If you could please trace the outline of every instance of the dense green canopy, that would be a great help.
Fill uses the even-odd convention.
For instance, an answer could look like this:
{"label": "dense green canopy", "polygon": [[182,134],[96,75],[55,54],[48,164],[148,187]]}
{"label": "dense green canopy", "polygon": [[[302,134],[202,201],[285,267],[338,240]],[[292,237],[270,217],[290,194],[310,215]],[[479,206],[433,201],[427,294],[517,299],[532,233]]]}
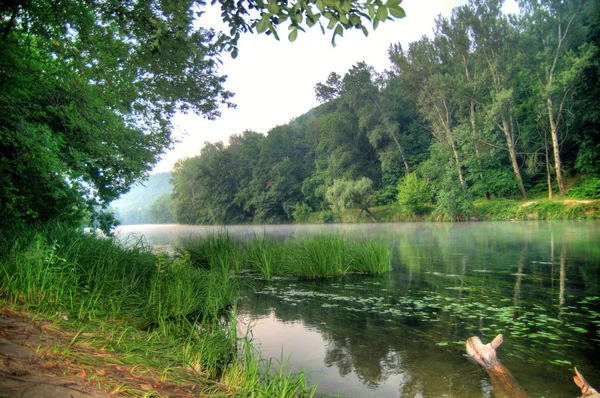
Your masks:
{"label": "dense green canopy", "polygon": [[[386,205],[399,202],[406,212],[424,212],[424,202],[437,204],[436,216],[443,219],[465,219],[472,210],[472,201],[477,198],[570,195],[577,197],[600,197],[600,1],[522,0],[519,15],[504,15],[501,0],[473,0],[454,10],[449,18],[438,17],[433,38],[424,37],[405,48],[398,44],[389,47],[390,70],[379,74],[365,62],[357,63],[343,76],[331,72],[326,82],[316,84],[315,93],[321,105],[287,125],[276,127],[265,136],[249,132],[233,137],[229,144],[207,144],[199,156],[182,161],[175,167],[173,204],[178,223],[287,222],[306,218],[309,211],[323,211],[323,221],[332,220],[332,211],[355,207],[367,211],[370,204]],[[361,180],[361,200],[349,200]]]}
{"label": "dense green canopy", "polygon": [[0,219],[27,222],[49,219],[79,220],[92,210],[102,207],[128,189],[133,182],[145,176],[162,153],[173,144],[171,118],[177,112],[193,112],[210,119],[219,117],[219,106],[231,106],[232,93],[223,88],[225,77],[220,75],[217,68],[220,55],[229,51],[235,58],[240,33],[253,30],[277,35],[278,25],[290,25],[289,39],[294,40],[300,28],[323,22],[336,36],[351,28],[365,29],[363,23],[371,21],[374,27],[383,20],[404,15],[398,1],[360,1],[298,0],[293,2],[252,0],[236,2],[214,1],[221,8],[223,20],[231,27],[225,35],[202,27],[203,1],[145,0],[11,0],[0,2],[0,189],[2,201]]}

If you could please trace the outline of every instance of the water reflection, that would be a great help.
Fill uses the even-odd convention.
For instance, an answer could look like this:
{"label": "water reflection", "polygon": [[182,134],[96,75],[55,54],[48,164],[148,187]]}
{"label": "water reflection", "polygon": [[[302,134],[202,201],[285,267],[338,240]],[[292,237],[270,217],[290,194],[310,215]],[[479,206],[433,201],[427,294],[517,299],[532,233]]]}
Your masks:
{"label": "water reflection", "polygon": [[[325,226],[229,228],[229,232],[245,237],[263,233],[284,237],[328,231],[357,236],[379,237],[390,242],[393,252],[394,272],[381,277],[349,276],[341,279],[305,282],[289,281],[256,282],[254,289],[246,291],[239,305],[246,320],[254,320],[253,334],[265,355],[277,358],[291,356],[290,363],[316,373],[322,393],[344,390],[344,396],[419,397],[490,397],[490,387],[486,374],[464,357],[464,340],[474,334],[489,342],[497,333],[504,333],[505,342],[498,352],[504,363],[532,396],[556,397],[577,396],[578,390],[572,382],[573,366],[577,366],[593,385],[600,386],[600,360],[597,355],[600,332],[600,230],[598,222],[529,222],[523,223],[432,224],[406,224]],[[152,238],[168,243],[186,234],[175,229]],[[211,229],[187,229],[204,234]]]}

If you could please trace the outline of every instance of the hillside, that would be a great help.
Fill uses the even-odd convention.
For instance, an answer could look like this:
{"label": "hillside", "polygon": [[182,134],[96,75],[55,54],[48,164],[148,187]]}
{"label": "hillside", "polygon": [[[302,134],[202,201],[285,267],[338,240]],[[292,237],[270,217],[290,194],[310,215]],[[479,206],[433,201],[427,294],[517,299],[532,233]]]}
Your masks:
{"label": "hillside", "polygon": [[170,182],[171,174],[167,172],[150,175],[148,180],[138,183],[132,187],[130,191],[111,203],[111,208],[122,224],[140,224],[170,222],[168,220],[158,220],[151,212],[152,206],[159,198],[167,196],[170,197],[173,188]]}

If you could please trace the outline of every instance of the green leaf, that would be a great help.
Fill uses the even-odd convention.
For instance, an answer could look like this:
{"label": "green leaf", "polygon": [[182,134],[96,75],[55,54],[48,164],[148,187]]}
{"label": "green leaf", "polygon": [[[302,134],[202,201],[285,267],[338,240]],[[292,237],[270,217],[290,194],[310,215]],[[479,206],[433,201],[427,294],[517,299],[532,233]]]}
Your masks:
{"label": "green leaf", "polygon": [[388,7],[389,11],[392,15],[393,16],[397,18],[404,18],[406,15],[404,9],[397,4],[389,4]]}
{"label": "green leaf", "polygon": [[262,33],[269,29],[270,22],[269,20],[270,14],[264,14],[257,24],[256,28],[258,33]]}
{"label": "green leaf", "polygon": [[298,30],[297,28],[293,28],[290,33],[289,32],[288,38],[290,42],[294,42],[296,39],[298,34]]}
{"label": "green leaf", "polygon": [[231,55],[233,59],[234,59],[238,57],[238,50],[239,49],[235,48],[231,51]]}
{"label": "green leaf", "polygon": [[361,29],[363,33],[366,36],[364,37],[368,37],[369,33],[368,29],[365,26],[361,25]]}
{"label": "green leaf", "polygon": [[331,16],[329,20],[329,25],[328,23],[327,29],[333,29],[335,26],[337,22],[338,21],[334,18],[336,17]]}
{"label": "green leaf", "polygon": [[382,6],[378,8],[376,16],[380,21],[385,21],[388,17],[388,11],[386,7]]}
{"label": "green leaf", "polygon": [[336,34],[343,37],[344,30],[342,25],[340,24],[338,24],[335,29],[335,34]]}
{"label": "green leaf", "polygon": [[389,10],[390,13],[393,17],[398,18],[404,18],[406,15],[403,9],[402,8],[398,9],[390,7]]}
{"label": "green leaf", "polygon": [[280,7],[276,4],[268,4],[267,7],[268,11],[273,14],[278,14],[280,11]]}

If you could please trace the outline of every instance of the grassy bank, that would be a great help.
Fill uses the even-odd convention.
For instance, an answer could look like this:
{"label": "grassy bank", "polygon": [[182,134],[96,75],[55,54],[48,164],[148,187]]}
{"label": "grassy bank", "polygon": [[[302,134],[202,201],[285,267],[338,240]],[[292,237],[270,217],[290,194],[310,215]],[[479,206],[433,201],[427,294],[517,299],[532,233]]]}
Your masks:
{"label": "grassy bank", "polygon": [[[120,243],[83,234],[63,225],[53,224],[35,228],[5,231],[0,236],[0,304],[33,314],[73,337],[70,345],[58,349],[63,359],[90,370],[107,365],[105,353],[110,352],[113,362],[125,367],[155,374],[175,385],[192,386],[200,392],[230,396],[280,397],[313,396],[315,389],[306,385],[306,376],[302,373],[289,373],[284,366],[275,371],[269,362],[262,360],[245,337],[237,335],[235,303],[239,294],[240,272],[247,269],[259,272],[268,279],[275,275],[288,275],[302,277],[323,277],[353,272],[381,272],[390,269],[389,248],[374,242],[350,242],[336,235],[277,242],[266,237],[239,243],[224,233],[189,241],[177,249],[178,255],[153,254],[141,241]],[[96,374],[98,383],[111,393],[122,392],[136,396],[165,395],[160,391],[149,391],[133,382],[117,386]],[[76,353],[72,349],[73,344],[84,344],[94,354]]]}
{"label": "grassy bank", "polygon": [[[559,198],[553,199],[536,199],[524,201],[507,199],[479,200],[474,202],[470,214],[461,218],[461,222],[467,219],[475,221],[542,220],[595,219],[600,219],[600,200],[583,200]],[[434,206],[425,207],[422,214],[416,214],[405,211],[400,205],[388,205],[369,208],[379,222],[391,222],[448,221],[446,217],[436,215]],[[372,221],[367,214],[358,210],[347,210],[335,215],[328,211],[312,213],[306,217],[305,223],[339,222],[344,223],[367,223]]]}

